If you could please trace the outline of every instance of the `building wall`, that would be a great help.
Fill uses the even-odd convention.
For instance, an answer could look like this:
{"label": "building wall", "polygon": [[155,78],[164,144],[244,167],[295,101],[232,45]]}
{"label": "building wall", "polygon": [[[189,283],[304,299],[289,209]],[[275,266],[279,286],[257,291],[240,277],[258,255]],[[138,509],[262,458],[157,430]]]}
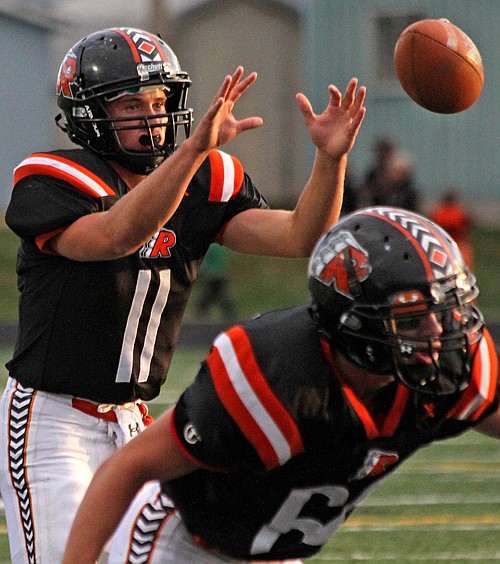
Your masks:
{"label": "building wall", "polygon": [[0,12],[0,70],[1,74],[0,87],[0,142],[2,149],[0,153],[0,216],[9,201],[12,187],[12,171],[22,158],[34,151],[48,148],[47,143],[52,127],[53,114],[50,110],[55,86],[46,80],[53,69],[49,68],[50,30],[4,13]]}
{"label": "building wall", "polygon": [[182,68],[188,71],[193,82],[189,101],[195,112],[195,121],[202,116],[226,74],[233,72],[237,65],[243,65],[247,73],[257,70],[258,80],[237,104],[236,117],[259,115],[264,119],[264,126],[257,130],[244,133],[223,148],[240,159],[256,184],[273,205],[287,205],[295,201],[305,182],[304,131],[303,121],[295,100],[295,94],[304,87],[299,13],[281,3],[268,0],[214,0],[182,14],[174,26],[175,34],[166,35],[167,42],[171,37]]}
{"label": "building wall", "polygon": [[[356,2],[341,0],[310,0],[305,4],[306,14],[305,32],[306,70],[314,90],[312,96],[317,105],[323,98],[323,85],[330,80],[340,86],[345,84],[351,76],[357,76],[367,87],[367,115],[355,149],[350,160],[359,175],[365,170],[371,157],[371,145],[375,137],[382,134],[388,134],[395,138],[399,146],[413,157],[418,181],[426,199],[430,204],[444,187],[450,185],[456,186],[480,219],[498,224],[500,192],[500,167],[498,163],[498,91],[500,87],[500,68],[497,62],[500,52],[500,38],[497,27],[500,20],[500,3],[495,0],[367,0]],[[397,83],[396,89],[379,90],[373,78],[374,44],[373,22],[375,14],[401,14],[408,10],[421,11],[426,18],[445,17],[462,29],[471,37],[481,52],[485,69],[485,82],[482,94],[476,104],[465,112],[453,115],[440,115],[424,110],[409,99]]]}
{"label": "building wall", "polygon": [[[18,5],[25,17],[15,17],[0,5],[0,64],[1,72],[0,139],[3,148],[0,160],[0,214],[10,196],[12,168],[27,154],[33,151],[67,145],[66,137],[54,127],[54,84],[58,64],[69,47],[87,32],[115,25],[134,25],[161,32],[177,53],[182,65],[193,78],[190,101],[195,110],[195,119],[202,115],[222,78],[238,64],[243,64],[247,71],[257,70],[260,78],[238,105],[236,116],[261,115],[266,123],[260,130],[245,133],[226,147],[240,158],[249,173],[273,205],[293,204],[307,178],[314,154],[295,102],[295,92],[302,91],[311,98],[315,111],[320,112],[328,101],[327,85],[332,82],[343,89],[352,75],[368,87],[367,116],[350,161],[354,173],[359,179],[369,164],[374,137],[389,133],[414,160],[418,182],[426,199],[432,201],[446,185],[457,185],[481,219],[497,223],[500,194],[500,176],[496,156],[498,144],[496,100],[500,82],[500,66],[496,63],[500,49],[500,39],[496,27],[500,19],[500,2],[493,0],[306,0],[289,3],[282,0],[207,0],[193,4],[183,0],[175,12],[169,13],[167,0],[165,19],[152,16],[152,7],[162,3],[131,3],[126,0],[114,0],[101,6],[90,0],[11,0],[9,6]],[[463,114],[443,116],[425,111],[410,100],[400,88],[380,90],[373,79],[373,62],[376,49],[373,38],[373,21],[376,14],[403,13],[408,9],[420,10],[428,17],[447,17],[471,36],[481,51],[485,67],[486,81],[480,100]]]}

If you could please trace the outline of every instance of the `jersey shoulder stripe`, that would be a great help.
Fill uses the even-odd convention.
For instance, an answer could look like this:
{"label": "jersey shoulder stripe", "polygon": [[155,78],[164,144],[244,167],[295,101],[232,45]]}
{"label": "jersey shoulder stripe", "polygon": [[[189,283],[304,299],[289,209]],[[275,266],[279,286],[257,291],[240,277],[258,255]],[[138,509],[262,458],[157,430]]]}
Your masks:
{"label": "jersey shoulder stripe", "polygon": [[292,457],[304,450],[301,435],[295,420],[276,395],[263,375],[255,357],[247,334],[241,326],[236,326],[221,334],[214,340],[214,346],[207,360],[217,394],[225,408],[255,449],[268,470],[283,464]]}
{"label": "jersey shoulder stripe", "polygon": [[485,410],[489,406],[493,403],[497,387],[498,371],[498,359],[493,340],[489,333],[485,328],[483,336],[479,343],[473,362],[471,382],[458,402],[449,412],[447,416],[462,420],[469,420],[476,421]]}
{"label": "jersey shoulder stripe", "polygon": [[97,198],[109,196],[115,196],[116,192],[107,184],[95,174],[83,166],[73,161],[60,156],[43,153],[36,153],[23,160],[14,170],[14,185],[24,178],[33,175],[41,175],[50,176],[64,181],[68,183],[89,196]]}
{"label": "jersey shoulder stripe", "polygon": [[242,165],[238,159],[220,150],[212,150],[209,154],[209,158],[211,170],[209,201],[214,202],[226,202],[235,197],[240,190],[243,183],[244,174]]}
{"label": "jersey shoulder stripe", "polygon": [[381,416],[377,422],[372,416],[362,401],[360,401],[352,389],[346,383],[336,363],[330,345],[323,337],[320,342],[323,353],[329,365],[331,370],[348,400],[351,406],[356,413],[365,430],[366,435],[368,439],[372,439],[382,436],[386,437],[393,436],[402,418],[407,405],[410,392],[406,386],[399,383],[394,400],[382,419]]}

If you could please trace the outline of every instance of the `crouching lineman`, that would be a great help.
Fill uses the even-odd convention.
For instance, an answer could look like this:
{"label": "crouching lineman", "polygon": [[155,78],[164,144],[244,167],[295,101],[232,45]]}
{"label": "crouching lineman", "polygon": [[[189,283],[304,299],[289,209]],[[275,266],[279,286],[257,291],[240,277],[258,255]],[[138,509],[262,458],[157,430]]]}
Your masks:
{"label": "crouching lineman", "polygon": [[[320,239],[310,259],[308,277],[312,303],[271,312],[219,333],[193,384],[187,388],[175,407],[104,463],[96,473],[73,524],[63,563],[93,563],[129,507],[114,539],[110,563],[134,561],[135,554],[149,555],[148,563],[173,562],[177,564],[273,561],[313,556],[339,528],[367,492],[422,446],[460,434],[471,428],[500,439],[498,363],[493,341],[474,302],[478,292],[473,275],[468,271],[456,244],[442,229],[424,217],[402,209],[381,207],[362,210],[347,216]],[[144,483],[155,478],[162,482],[162,493],[145,487],[129,506]]]}

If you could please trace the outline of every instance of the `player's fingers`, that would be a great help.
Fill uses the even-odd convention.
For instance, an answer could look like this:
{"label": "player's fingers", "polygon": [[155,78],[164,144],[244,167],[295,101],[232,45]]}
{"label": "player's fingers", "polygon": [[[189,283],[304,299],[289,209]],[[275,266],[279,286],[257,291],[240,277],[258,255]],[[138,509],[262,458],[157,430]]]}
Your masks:
{"label": "player's fingers", "polygon": [[366,88],[365,86],[361,86],[358,90],[355,97],[354,102],[352,109],[355,113],[359,111],[362,107],[364,103],[366,96]]}
{"label": "player's fingers", "polygon": [[355,78],[351,78],[346,88],[342,101],[342,107],[345,109],[350,109],[354,103],[356,88],[359,81]]}
{"label": "player's fingers", "polygon": [[305,95],[301,93],[296,93],[296,99],[297,103],[305,121],[306,125],[314,118],[314,113],[311,104],[309,100]]}
{"label": "player's fingers", "polygon": [[238,82],[234,83],[230,89],[230,96],[232,101],[236,102],[242,95],[257,79],[257,72],[253,72],[239,82],[238,78]]}
{"label": "player's fingers", "polygon": [[213,120],[219,111],[222,106],[224,102],[224,98],[220,96],[221,97],[215,98],[214,99],[211,105],[207,111],[205,115],[205,118],[211,121]]}
{"label": "player's fingers", "polygon": [[232,79],[231,75],[226,75],[223,82],[220,87],[213,99],[212,104],[216,103],[220,98],[225,98],[230,87],[230,86]]}
{"label": "player's fingers", "polygon": [[257,128],[263,125],[263,119],[258,116],[252,116],[238,121],[238,131],[241,132]]}
{"label": "player's fingers", "polygon": [[338,88],[331,84],[328,87],[328,89],[330,94],[329,105],[336,107],[338,107],[339,106],[341,102],[342,96]]}

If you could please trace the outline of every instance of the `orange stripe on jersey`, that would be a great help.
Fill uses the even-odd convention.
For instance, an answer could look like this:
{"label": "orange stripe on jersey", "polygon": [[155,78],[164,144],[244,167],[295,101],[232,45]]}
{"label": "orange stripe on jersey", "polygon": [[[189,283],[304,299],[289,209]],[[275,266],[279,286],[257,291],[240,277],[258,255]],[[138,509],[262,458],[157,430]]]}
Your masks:
{"label": "orange stripe on jersey", "polygon": [[321,345],[324,354],[333,373],[339,382],[343,391],[364,427],[366,435],[368,439],[373,439],[380,436],[392,436],[394,433],[403,415],[409,396],[409,389],[399,383],[395,398],[389,411],[382,419],[382,424],[378,425],[364,404],[356,395],[350,386],[345,381],[334,360],[331,348],[326,340],[322,338]]}
{"label": "orange stripe on jersey", "polygon": [[304,450],[300,432],[294,419],[270,387],[259,367],[247,335],[243,329],[237,326],[226,332],[219,335],[214,342],[214,346],[207,360],[216,391],[222,403],[235,422],[255,449],[265,466],[268,470],[283,464],[293,456]]}
{"label": "orange stripe on jersey", "polygon": [[478,345],[474,358],[472,369],[471,381],[458,402],[448,413],[448,417],[463,420],[467,420],[476,421],[488,406],[492,404],[496,393],[498,374],[498,358],[493,340],[489,332],[485,329],[481,340]]}
{"label": "orange stripe on jersey", "polygon": [[237,195],[243,183],[243,179],[244,175],[242,166],[238,159],[222,151],[214,150],[209,153],[209,157],[211,169],[211,179],[210,186],[209,201],[214,202],[226,202]]}
{"label": "orange stripe on jersey", "polygon": [[25,159],[18,165],[14,171],[14,182],[15,184],[22,179],[31,175],[39,175],[50,176],[65,181],[89,196],[96,198],[116,195],[114,190],[95,174],[84,167],[72,161],[59,156],[42,153],[36,153]]}
{"label": "orange stripe on jersey", "polygon": [[40,251],[45,253],[55,255],[55,253],[49,248],[46,245],[48,241],[61,233],[67,228],[65,227],[54,230],[51,232],[43,234],[35,238],[35,242]]}

